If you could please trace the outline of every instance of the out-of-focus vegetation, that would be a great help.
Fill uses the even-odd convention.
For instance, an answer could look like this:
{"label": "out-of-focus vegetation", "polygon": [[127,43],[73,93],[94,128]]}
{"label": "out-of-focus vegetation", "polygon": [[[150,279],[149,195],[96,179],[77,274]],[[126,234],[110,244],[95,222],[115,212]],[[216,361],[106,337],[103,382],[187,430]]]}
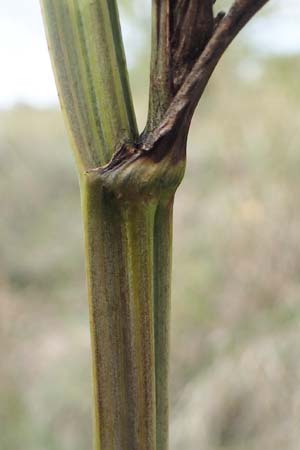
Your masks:
{"label": "out-of-focus vegetation", "polygon": [[[190,137],[186,178],[178,192],[175,211],[171,383],[172,403],[171,426],[171,450],[177,450],[298,450],[300,439],[300,397],[298,388],[300,379],[300,113],[299,57],[287,57],[258,60],[245,50],[240,56],[236,47],[225,59],[217,70],[194,120]],[[83,261],[83,245],[78,186],[71,154],[60,114],[56,111],[39,111],[21,104],[16,109],[0,113],[0,181],[1,203],[0,230],[0,353],[0,450],[28,449],[33,450],[79,450],[91,448],[91,392],[89,335]],[[145,115],[147,92],[143,82],[134,81],[135,97],[141,123]],[[133,80],[141,79],[136,72]]]}

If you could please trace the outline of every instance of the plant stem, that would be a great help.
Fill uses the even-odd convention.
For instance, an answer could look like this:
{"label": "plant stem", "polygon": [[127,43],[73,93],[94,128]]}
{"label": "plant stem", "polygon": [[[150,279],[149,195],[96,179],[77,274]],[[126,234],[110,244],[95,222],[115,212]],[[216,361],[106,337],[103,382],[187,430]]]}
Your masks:
{"label": "plant stem", "polygon": [[155,270],[154,283],[154,312],[155,334],[155,368],[156,390],[156,450],[166,450],[168,446],[169,395],[169,379],[170,317],[171,283],[172,255],[173,208],[173,202],[174,198],[170,197],[167,201],[165,200],[158,205],[156,212],[154,230],[154,266]]}
{"label": "plant stem", "polygon": [[[81,175],[82,206],[86,241],[86,255],[91,327],[94,383],[96,450],[166,450],[168,437],[168,377],[170,289],[171,261],[173,185],[166,191],[161,187],[145,194],[140,189],[141,183],[129,177],[131,186],[124,190],[122,169],[121,180],[113,176],[114,185],[110,187],[111,177],[92,172]],[[157,182],[154,176],[154,181],[148,180],[148,187]],[[141,176],[149,172],[142,167]],[[181,178],[182,167],[175,177]],[[137,190],[135,196],[131,197],[135,185]],[[138,174],[136,166],[131,172]],[[156,172],[160,164],[154,164]]]}
{"label": "plant stem", "polygon": [[41,0],[42,9],[50,52],[61,104],[67,126],[71,139],[79,172],[106,164],[111,158],[118,144],[128,140],[134,140],[137,135],[137,130],[129,84],[116,0]]}
{"label": "plant stem", "polygon": [[247,22],[268,0],[235,0],[228,14],[214,17],[212,0],[152,0],[152,46],[148,123],[142,135],[138,135],[131,97],[116,0],[41,0],[51,56],[62,108],[70,134],[79,172],[86,248],[86,260],[89,300],[93,366],[95,425],[95,450],[168,450],[168,380],[172,227],[172,212],[174,195],[184,173],[187,136],[193,112],[219,59],[230,43]]}
{"label": "plant stem", "polygon": [[[71,135],[79,172],[86,247],[86,259],[90,314],[92,346],[95,420],[95,450],[166,450],[168,438],[168,376],[172,217],[172,208],[174,193],[183,175],[184,164],[167,156],[152,162],[150,154],[140,161],[118,166],[105,175],[98,167],[107,164],[120,143],[135,141],[137,134],[115,0],[42,0],[45,23],[62,107]],[[167,147],[162,153],[172,155],[172,148]]]}

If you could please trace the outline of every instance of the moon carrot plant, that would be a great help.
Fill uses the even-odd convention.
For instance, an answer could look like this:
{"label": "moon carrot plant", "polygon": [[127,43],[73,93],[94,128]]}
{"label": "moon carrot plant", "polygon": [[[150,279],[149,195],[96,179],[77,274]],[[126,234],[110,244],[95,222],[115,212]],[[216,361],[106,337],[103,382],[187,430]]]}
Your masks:
{"label": "moon carrot plant", "polygon": [[95,450],[168,450],[168,382],[170,295],[172,236],[172,211],[175,192],[184,176],[187,138],[193,113],[220,58],[237,34],[268,0],[235,0],[227,13],[214,11],[214,0],[152,0],[152,47],[148,119],[143,132],[138,133],[129,84],[116,0],[41,0],[45,26],[62,109],[69,132],[78,168],[85,235],[86,261],[93,365]]}

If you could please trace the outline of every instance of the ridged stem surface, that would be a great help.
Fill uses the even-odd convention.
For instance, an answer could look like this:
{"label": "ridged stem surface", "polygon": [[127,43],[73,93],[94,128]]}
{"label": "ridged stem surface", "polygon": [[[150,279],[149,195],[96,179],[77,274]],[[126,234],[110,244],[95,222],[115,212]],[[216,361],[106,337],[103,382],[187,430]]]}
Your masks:
{"label": "ridged stem surface", "polygon": [[[94,383],[95,431],[95,450],[167,450],[168,440],[168,381],[169,333],[172,220],[174,186],[170,186],[170,193],[155,177],[145,180],[152,189],[147,193],[140,191],[141,179],[135,179],[139,163],[136,168],[130,168],[134,175],[126,174],[126,170],[120,170],[120,175],[101,175],[93,172],[81,175],[82,208],[84,220],[91,329]],[[141,164],[140,176],[148,174],[145,165]],[[182,172],[181,166],[175,176],[178,181]],[[156,171],[160,164],[150,163],[148,169],[154,165]],[[134,189],[136,193],[132,199]]]}
{"label": "ridged stem surface", "polygon": [[43,14],[49,47],[61,105],[72,142],[79,170],[83,171],[106,164],[110,160],[118,145],[125,141],[135,139],[137,135],[137,131],[128,78],[117,8],[115,0],[41,0]]}

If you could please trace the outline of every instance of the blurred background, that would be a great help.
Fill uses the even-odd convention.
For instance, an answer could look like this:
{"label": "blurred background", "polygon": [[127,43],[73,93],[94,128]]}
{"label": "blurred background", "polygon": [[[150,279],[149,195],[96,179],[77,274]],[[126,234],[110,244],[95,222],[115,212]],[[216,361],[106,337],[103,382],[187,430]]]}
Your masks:
{"label": "blurred background", "polygon": [[[189,141],[187,174],[177,194],[175,210],[171,383],[171,450],[298,450],[300,446],[300,152],[300,6],[297,0],[272,0],[232,45],[216,71],[194,118]],[[59,109],[37,0],[0,0],[0,188],[1,204],[0,229],[0,450],[80,450],[92,448],[90,350],[79,195],[75,168]],[[141,129],[145,120],[147,103],[149,54],[150,0],[122,0],[121,15],[135,103]],[[227,5],[220,0],[216,5]]]}

